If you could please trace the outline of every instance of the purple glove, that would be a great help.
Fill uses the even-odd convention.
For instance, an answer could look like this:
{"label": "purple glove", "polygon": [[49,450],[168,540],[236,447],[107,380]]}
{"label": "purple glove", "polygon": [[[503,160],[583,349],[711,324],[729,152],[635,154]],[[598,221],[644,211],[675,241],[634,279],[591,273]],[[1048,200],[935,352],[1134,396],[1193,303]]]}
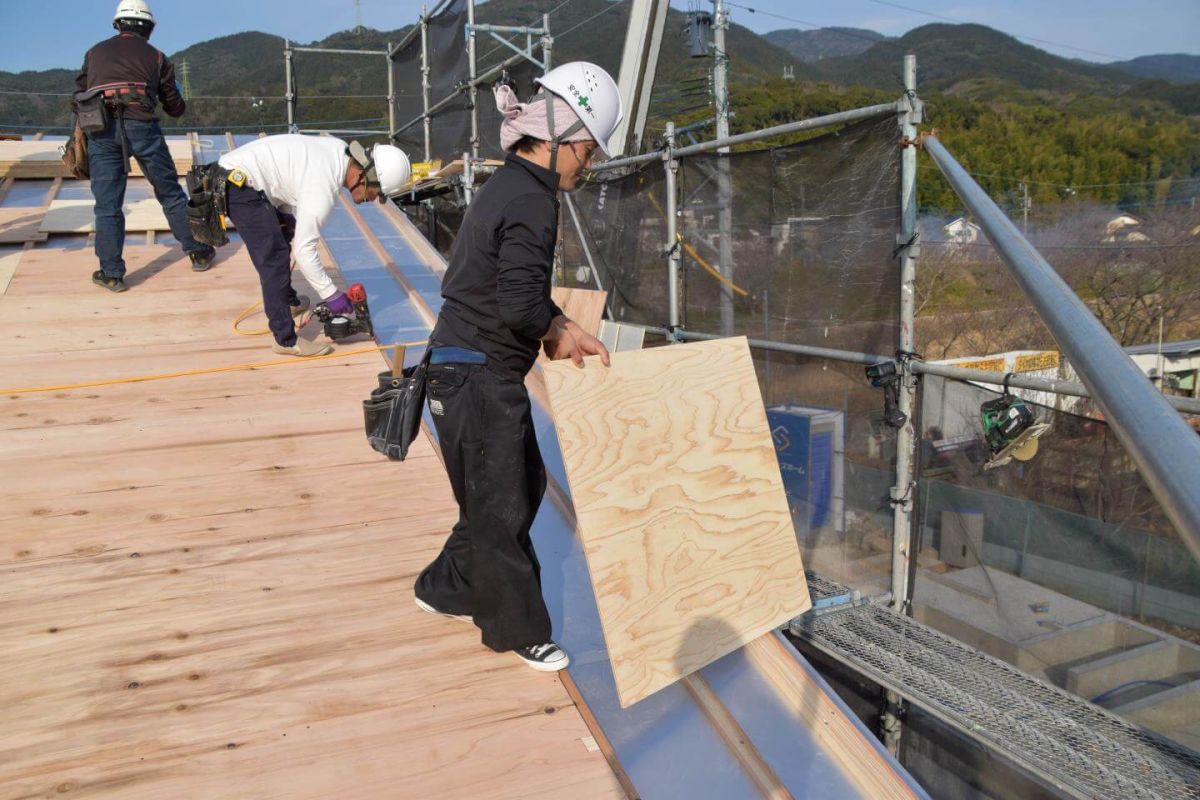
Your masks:
{"label": "purple glove", "polygon": [[344,292],[339,291],[324,301],[326,305],[335,315],[346,316],[354,312],[354,307]]}

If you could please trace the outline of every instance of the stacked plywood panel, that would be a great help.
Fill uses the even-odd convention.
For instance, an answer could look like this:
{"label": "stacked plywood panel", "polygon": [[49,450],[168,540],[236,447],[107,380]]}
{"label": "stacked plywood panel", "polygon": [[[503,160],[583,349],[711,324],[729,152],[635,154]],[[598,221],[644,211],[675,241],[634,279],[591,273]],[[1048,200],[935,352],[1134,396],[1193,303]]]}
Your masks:
{"label": "stacked plywood panel", "polygon": [[[0,178],[67,178],[72,177],[65,169],[59,151],[60,142],[40,140],[24,141],[0,141]],[[185,175],[193,163],[193,149],[190,141],[170,139],[168,145],[178,175]],[[135,159],[131,159],[131,176],[143,176]]]}

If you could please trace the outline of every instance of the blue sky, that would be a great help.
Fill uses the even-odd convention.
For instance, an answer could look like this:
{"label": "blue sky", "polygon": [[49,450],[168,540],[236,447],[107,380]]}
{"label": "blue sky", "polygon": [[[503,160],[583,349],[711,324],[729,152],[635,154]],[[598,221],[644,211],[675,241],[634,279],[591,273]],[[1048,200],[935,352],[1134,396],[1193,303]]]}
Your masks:
{"label": "blue sky", "polygon": [[[984,24],[1017,35],[1023,35],[1056,43],[1029,42],[1060,55],[1104,62],[1153,53],[1200,53],[1200,0],[1001,0],[941,3],[928,0],[789,0],[728,0],[734,21],[760,32],[783,28],[839,25],[872,29],[888,35],[899,35],[915,27],[935,21],[928,13]],[[152,41],[169,53],[200,41],[246,30],[259,30],[307,42],[355,25],[354,0],[150,0],[159,23]],[[0,71],[78,66],[87,47],[108,34],[115,0],[0,0]],[[362,24],[378,29],[394,29],[412,22],[419,15],[420,0],[361,0]],[[686,8],[688,1],[672,0],[675,7]]]}

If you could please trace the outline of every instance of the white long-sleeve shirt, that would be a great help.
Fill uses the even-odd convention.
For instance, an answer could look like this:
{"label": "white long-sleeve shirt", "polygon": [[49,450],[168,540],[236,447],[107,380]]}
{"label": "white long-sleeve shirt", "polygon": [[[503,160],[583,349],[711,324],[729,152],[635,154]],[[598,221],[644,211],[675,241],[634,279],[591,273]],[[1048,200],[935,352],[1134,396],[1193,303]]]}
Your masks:
{"label": "white long-sleeve shirt", "polygon": [[286,134],[261,138],[228,152],[219,158],[220,165],[228,170],[241,169],[247,176],[246,185],[263,193],[276,208],[297,218],[291,253],[296,265],[322,300],[327,299],[338,291],[322,265],[318,250],[320,227],[330,213],[344,182],[347,170],[346,142],[333,137]]}

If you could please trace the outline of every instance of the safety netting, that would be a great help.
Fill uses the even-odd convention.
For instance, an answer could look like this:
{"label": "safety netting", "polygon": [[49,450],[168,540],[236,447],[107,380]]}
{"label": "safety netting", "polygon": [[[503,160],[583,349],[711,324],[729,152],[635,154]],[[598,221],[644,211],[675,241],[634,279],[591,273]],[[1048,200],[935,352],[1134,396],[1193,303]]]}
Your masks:
{"label": "safety netting", "polygon": [[[471,150],[472,95],[467,89],[471,77],[469,53],[465,31],[468,18],[468,0],[450,0],[429,18],[427,35],[430,109],[438,109],[431,114],[430,157],[446,162],[458,159]],[[396,137],[397,144],[411,153],[423,156],[425,151],[424,104],[422,81],[422,43],[419,35],[413,37],[395,56],[393,64],[397,127],[402,129]],[[475,108],[481,158],[503,159],[499,141],[500,115],[493,100],[491,87],[502,81],[512,85],[520,98],[526,99],[534,93],[533,79],[541,74],[541,67],[526,59],[519,59],[476,90]],[[504,58],[481,59],[477,74],[482,74]],[[492,40],[484,34],[477,34],[477,48]],[[512,55],[512,51],[502,47],[502,55]]]}
{"label": "safety netting", "polygon": [[627,175],[595,179],[575,193],[597,274],[592,275],[572,219],[564,217],[565,279],[579,285],[602,285],[613,292],[615,319],[662,326],[667,322],[667,252],[678,247],[683,262],[681,323],[687,330],[728,335],[741,334],[784,342],[885,354],[893,352],[898,342],[899,284],[896,251],[899,205],[899,152],[895,119],[890,115],[792,145],[728,154],[709,154],[681,159],[678,184],[678,240],[667,241],[664,167],[656,162]]}

